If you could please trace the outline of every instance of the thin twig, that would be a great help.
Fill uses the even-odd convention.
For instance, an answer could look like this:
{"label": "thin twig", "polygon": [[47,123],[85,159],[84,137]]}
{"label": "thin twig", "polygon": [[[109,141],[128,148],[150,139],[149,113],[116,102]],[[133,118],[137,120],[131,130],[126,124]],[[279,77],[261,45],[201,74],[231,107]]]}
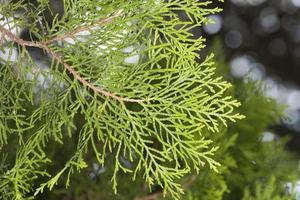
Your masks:
{"label": "thin twig", "polygon": [[22,46],[38,47],[40,48],[39,42],[33,41],[26,41],[20,38],[19,38],[15,35],[9,30],[5,28],[1,25],[0,26],[0,33],[1,31],[3,35],[1,36],[4,37],[6,36],[2,36],[4,35],[8,36],[10,39],[16,43],[17,43]]}
{"label": "thin twig", "polygon": [[51,49],[46,46],[42,47],[57,61],[63,65],[74,77],[74,78],[78,80],[84,85],[91,89],[95,92],[100,93],[105,96],[108,97],[115,99],[119,101],[134,102],[142,102],[142,100],[138,99],[132,99],[128,98],[120,97],[112,93],[105,91],[102,89],[90,83],[80,76],[71,66],[66,63],[62,61],[61,57],[57,54]]}
{"label": "thin twig", "polygon": [[66,38],[71,37],[71,38],[75,36],[75,34],[88,30],[96,26],[102,25],[106,23],[110,22],[115,18],[119,16],[121,12],[116,12],[111,15],[111,16],[103,18],[88,25],[79,27],[69,32],[65,33],[61,35],[59,35],[49,40],[44,41],[45,44],[54,43],[52,42],[60,41]]}
{"label": "thin twig", "polygon": [[[35,47],[43,49],[52,56],[52,58],[64,66],[64,67],[69,73],[73,75],[76,80],[77,80],[83,85],[89,88],[94,91],[94,92],[99,93],[106,97],[115,99],[116,100],[121,102],[125,101],[126,102],[143,102],[143,100],[139,99],[134,99],[121,97],[114,94],[106,91],[94,85],[86,80],[82,77],[80,75],[72,66],[64,62],[60,56],[48,46],[49,42],[49,41],[52,42],[60,40],[70,36],[71,35],[86,30],[86,28],[90,28],[91,26],[87,27],[83,27],[76,29],[73,31],[60,36],[55,37],[51,40],[44,42],[34,41],[26,41],[20,38],[19,38],[10,31],[0,25],[0,32],[4,35],[8,36],[12,41],[24,47],[26,46]],[[96,25],[103,24],[109,22],[114,18],[118,15],[117,14],[94,23],[94,25]]]}

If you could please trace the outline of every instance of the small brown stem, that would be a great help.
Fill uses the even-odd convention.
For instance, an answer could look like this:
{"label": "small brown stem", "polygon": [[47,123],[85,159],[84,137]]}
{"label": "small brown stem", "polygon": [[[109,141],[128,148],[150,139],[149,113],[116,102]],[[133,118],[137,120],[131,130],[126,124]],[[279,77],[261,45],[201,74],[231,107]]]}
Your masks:
{"label": "small brown stem", "polygon": [[103,25],[103,24],[111,22],[112,20],[120,15],[120,12],[115,12],[115,13],[108,17],[103,18],[88,25],[79,27],[69,32],[65,33],[61,35],[59,35],[49,40],[44,41],[44,44],[47,44],[62,40],[69,37],[74,37],[74,35],[83,31],[89,30],[94,27],[99,25]]}
{"label": "small brown stem", "polygon": [[[48,44],[55,41],[61,40],[67,37],[69,37],[79,32],[86,30],[92,26],[86,27],[81,27],[73,31],[60,36],[55,37],[51,40],[42,42],[34,41],[26,41],[20,38],[19,38],[10,31],[0,25],[0,31],[3,35],[1,36],[4,37],[4,35],[8,36],[12,41],[24,47],[25,46],[35,47],[43,49],[52,56],[52,58],[64,66],[65,69],[77,80],[83,85],[89,88],[94,91],[94,92],[99,93],[106,97],[115,99],[116,100],[122,102],[124,101],[129,102],[143,102],[143,100],[139,99],[134,99],[121,97],[114,94],[106,91],[98,87],[87,81],[82,77],[80,75],[72,66],[64,62],[60,56],[47,45]],[[109,22],[118,15],[116,14],[106,18],[94,23],[93,25],[97,25],[102,24]]]}

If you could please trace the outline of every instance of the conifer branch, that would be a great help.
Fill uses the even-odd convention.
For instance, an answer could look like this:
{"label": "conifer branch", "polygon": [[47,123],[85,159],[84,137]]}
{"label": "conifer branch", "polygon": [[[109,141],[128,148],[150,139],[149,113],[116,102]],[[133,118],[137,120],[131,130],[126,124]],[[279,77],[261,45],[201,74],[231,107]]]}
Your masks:
{"label": "conifer branch", "polygon": [[[89,88],[94,91],[94,92],[99,93],[106,97],[115,99],[116,100],[122,102],[143,102],[143,100],[139,99],[134,99],[121,97],[114,94],[110,92],[108,92],[94,85],[86,80],[82,77],[80,75],[72,66],[63,61],[61,57],[47,45],[49,41],[53,42],[56,41],[61,40],[74,34],[87,29],[89,27],[82,27],[74,30],[74,31],[58,36],[52,40],[46,41],[47,42],[31,41],[27,41],[20,38],[19,38],[10,31],[2,26],[0,24],[0,32],[4,35],[8,36],[12,41],[24,47],[26,46],[35,47],[43,49],[52,56],[52,58],[64,66],[64,67],[69,73],[73,75],[76,80],[77,80],[83,85]],[[106,22],[110,21],[118,15],[116,14],[112,16],[99,21],[94,24],[102,24]]]}
{"label": "conifer branch", "polygon": [[[1,38],[22,48],[35,47],[47,53],[54,63],[60,64],[67,73],[60,73],[56,68],[50,71],[40,72],[48,78],[34,76],[36,81],[27,81],[27,74],[32,75],[33,67],[20,58],[15,65],[25,66],[19,68],[22,76],[15,81],[15,73],[12,67],[1,67],[5,72],[0,96],[4,95],[5,110],[0,109],[0,121],[4,120],[4,133],[0,140],[0,144],[8,144],[11,125],[19,134],[20,140],[24,140],[25,145],[19,144],[18,163],[11,169],[5,169],[3,177],[0,173],[0,182],[6,183],[5,187],[0,187],[0,192],[9,191],[12,195],[11,199],[17,196],[25,197],[50,189],[61,180],[65,180],[68,187],[70,181],[70,177],[74,170],[78,171],[95,162],[89,159],[84,161],[85,155],[95,152],[99,165],[105,166],[110,156],[113,161],[111,178],[114,191],[117,192],[118,176],[120,172],[131,173],[134,180],[141,177],[150,188],[156,185],[162,189],[150,198],[167,196],[177,200],[181,197],[184,187],[177,181],[193,171],[199,174],[205,164],[215,172],[220,164],[212,158],[217,148],[209,133],[217,132],[230,121],[235,121],[244,117],[233,110],[241,104],[227,94],[226,90],[232,86],[215,75],[213,64],[213,56],[208,56],[198,63],[198,51],[204,48],[204,38],[192,37],[191,28],[204,22],[207,15],[219,11],[207,7],[211,1],[185,0],[171,1],[108,1],[100,6],[104,13],[111,13],[99,18],[96,2],[92,9],[83,7],[86,1],[70,2],[70,9],[66,9],[66,15],[74,15],[65,23],[65,27],[54,34],[52,30],[62,25],[56,19],[48,30],[49,35],[38,35],[39,41],[25,41],[4,25],[0,29]],[[42,161],[47,157],[54,162],[46,147],[49,141],[55,143],[72,144],[70,150],[77,146],[75,153],[68,152],[66,156],[71,158],[70,162],[58,166],[61,170],[53,176],[49,172],[50,180],[43,183],[36,189],[33,180],[40,177],[40,172],[45,169]],[[75,87],[83,87],[98,95],[84,93],[77,89],[67,88],[65,93],[60,91],[61,79],[69,80],[68,73],[76,82]],[[41,8],[34,8],[24,13],[36,21],[41,19],[36,15]],[[178,15],[178,11],[185,13],[188,19],[183,19]],[[76,135],[73,141],[64,141],[65,137]],[[58,45],[59,41],[71,44],[63,47]],[[48,90],[34,90],[40,85]],[[98,94],[106,98],[100,103]],[[141,99],[131,99],[122,97],[140,97]],[[140,102],[135,104],[127,104],[123,102]],[[11,65],[8,59],[4,66]],[[17,186],[19,190],[15,191],[13,185]],[[5,116],[12,113],[11,119]],[[10,44],[11,52],[15,50]],[[11,87],[15,91],[9,93]],[[117,12],[110,11],[117,8]],[[31,32],[36,31],[33,26]],[[66,39],[77,40],[71,42]],[[11,170],[15,174],[8,174]],[[22,137],[29,134],[28,138]],[[38,167],[35,163],[41,163]],[[84,31],[89,33],[80,34]],[[118,20],[113,20],[118,16]]]}

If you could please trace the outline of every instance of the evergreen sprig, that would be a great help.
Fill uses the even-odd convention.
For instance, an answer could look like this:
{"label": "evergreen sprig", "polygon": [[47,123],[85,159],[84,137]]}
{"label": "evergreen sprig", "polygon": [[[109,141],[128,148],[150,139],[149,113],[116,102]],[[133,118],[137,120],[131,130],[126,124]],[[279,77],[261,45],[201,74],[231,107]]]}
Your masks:
{"label": "evergreen sprig", "polygon": [[[176,180],[193,171],[199,172],[206,162],[214,172],[220,164],[213,159],[213,155],[217,148],[213,146],[213,142],[202,135],[202,131],[218,132],[220,126],[226,126],[227,122],[243,118],[233,110],[241,104],[225,94],[231,85],[214,74],[213,59],[212,55],[204,59],[199,57],[198,51],[204,47],[204,39],[194,37],[191,30],[205,23],[207,14],[219,12],[219,8],[209,9],[211,1],[185,0],[159,1],[97,1],[87,0],[75,1],[64,1],[64,14],[60,20],[58,14],[51,24],[47,23],[47,18],[40,13],[50,8],[49,1],[41,1],[38,6],[29,3],[9,2],[1,4],[0,13],[3,17],[0,26],[2,52],[18,50],[18,60],[12,60],[10,52],[7,59],[1,61],[0,92],[1,96],[0,121],[0,143],[2,155],[12,139],[17,138],[16,148],[15,163],[11,162],[0,178],[0,192],[15,199],[23,199],[42,192],[46,187],[51,190],[62,176],[67,176],[67,187],[73,172],[83,170],[87,166],[86,153],[93,151],[100,165],[105,165],[107,157],[114,157],[114,171],[112,175],[113,189],[117,190],[117,176],[120,171],[133,174],[133,179],[140,173],[149,186],[158,183],[164,190],[164,194],[168,193],[176,199],[183,190]],[[44,169],[48,162],[55,163],[55,159],[47,155],[47,144],[52,143],[63,144],[66,137],[74,138],[77,142],[76,148],[64,168],[55,175],[50,175]],[[25,41],[12,32],[12,26],[27,28],[36,39],[35,41]],[[29,48],[41,49],[46,59],[42,61],[35,60],[30,54]],[[36,187],[34,180],[41,176],[51,176],[49,180]],[[27,18],[16,17],[16,11]],[[41,68],[41,62],[50,66]],[[36,23],[29,24],[28,20]],[[199,64],[196,59],[202,60]]]}

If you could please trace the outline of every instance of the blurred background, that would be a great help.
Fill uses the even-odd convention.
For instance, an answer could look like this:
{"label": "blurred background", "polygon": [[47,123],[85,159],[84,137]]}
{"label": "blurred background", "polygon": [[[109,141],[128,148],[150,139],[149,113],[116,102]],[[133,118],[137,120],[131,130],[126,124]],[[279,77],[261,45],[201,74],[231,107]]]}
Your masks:
{"label": "blurred background", "polygon": [[[291,139],[287,146],[300,154],[300,0],[228,0],[224,3],[214,3],[223,9],[223,12],[218,15],[210,15],[210,18],[216,23],[207,25],[201,31],[208,39],[208,46],[219,37],[224,48],[226,60],[230,65],[231,72],[234,77],[246,80],[249,79],[260,80],[264,87],[266,95],[270,97],[275,98],[278,102],[287,106],[285,112],[286,118],[282,120],[281,124],[273,128],[278,135],[285,136],[289,136]],[[274,137],[274,133],[266,132],[264,139],[268,140],[272,137]]]}

